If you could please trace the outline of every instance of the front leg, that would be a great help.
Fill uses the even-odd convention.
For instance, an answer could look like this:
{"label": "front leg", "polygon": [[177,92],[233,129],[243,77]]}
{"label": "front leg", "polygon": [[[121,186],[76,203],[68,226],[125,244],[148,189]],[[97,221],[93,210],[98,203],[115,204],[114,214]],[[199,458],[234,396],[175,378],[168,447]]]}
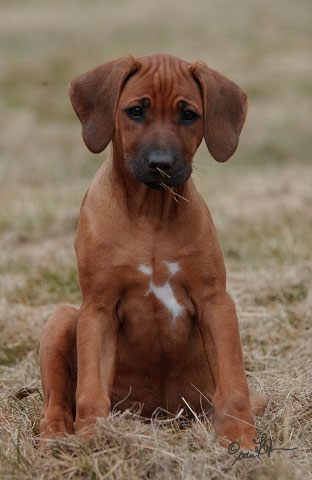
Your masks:
{"label": "front leg", "polygon": [[110,411],[110,398],[115,372],[117,340],[118,324],[114,314],[106,309],[100,309],[83,305],[80,310],[77,331],[77,349],[78,369],[76,403],[77,407],[76,414],[76,432],[81,433],[85,436],[91,436],[96,422],[96,418],[108,416]]}
{"label": "front leg", "polygon": [[[214,425],[217,435],[232,442],[238,440],[241,447],[251,449],[255,446],[253,441],[256,437],[256,433],[252,413],[246,377],[244,369],[242,350],[239,335],[238,322],[234,303],[227,293],[212,300],[206,303],[199,319],[199,325],[207,358],[212,370],[216,389],[212,400],[215,412],[214,417]],[[227,442],[223,441],[225,447]]]}

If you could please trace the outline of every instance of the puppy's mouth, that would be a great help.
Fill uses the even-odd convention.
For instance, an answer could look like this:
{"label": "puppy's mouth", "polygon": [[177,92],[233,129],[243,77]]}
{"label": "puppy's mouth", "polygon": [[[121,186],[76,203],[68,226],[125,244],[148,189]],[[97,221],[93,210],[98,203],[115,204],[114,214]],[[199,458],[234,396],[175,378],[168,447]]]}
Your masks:
{"label": "puppy's mouth", "polygon": [[170,170],[170,172],[158,167],[151,171],[151,169],[146,167],[142,162],[138,162],[134,161],[131,167],[131,172],[134,178],[143,183],[149,188],[156,190],[161,190],[170,188],[174,188],[183,186],[190,176],[192,172],[192,167],[181,162],[175,166],[175,168]]}
{"label": "puppy's mouth", "polygon": [[157,190],[164,189],[166,190],[174,186],[180,186],[178,185],[171,185],[171,175],[169,174],[165,171],[158,167],[156,167],[156,171],[160,174],[161,178],[159,178],[163,181],[158,181],[157,183],[153,182],[144,182],[149,188]]}
{"label": "puppy's mouth", "polygon": [[147,182],[143,182],[148,188],[156,190],[162,190],[162,189],[166,187],[164,187],[159,183]]}

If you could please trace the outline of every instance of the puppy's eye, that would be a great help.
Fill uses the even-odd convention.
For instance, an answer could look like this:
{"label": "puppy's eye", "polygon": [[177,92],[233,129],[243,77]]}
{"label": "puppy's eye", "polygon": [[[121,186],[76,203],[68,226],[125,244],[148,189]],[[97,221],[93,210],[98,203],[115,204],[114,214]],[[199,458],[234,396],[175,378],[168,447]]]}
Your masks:
{"label": "puppy's eye", "polygon": [[136,119],[138,119],[142,117],[143,115],[143,109],[139,106],[135,106],[128,109],[127,112],[130,116]]}
{"label": "puppy's eye", "polygon": [[187,122],[189,122],[193,120],[197,117],[197,114],[194,112],[190,110],[184,110],[183,115],[183,120]]}

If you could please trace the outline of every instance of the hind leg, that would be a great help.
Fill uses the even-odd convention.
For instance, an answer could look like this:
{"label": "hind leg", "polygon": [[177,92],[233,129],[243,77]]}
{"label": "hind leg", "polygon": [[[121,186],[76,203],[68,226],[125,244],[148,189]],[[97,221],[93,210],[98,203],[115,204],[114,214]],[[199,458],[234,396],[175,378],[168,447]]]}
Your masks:
{"label": "hind leg", "polygon": [[49,318],[44,328],[41,339],[40,346],[40,362],[41,378],[44,397],[43,415],[40,426],[40,434],[41,438],[49,438],[61,435],[74,433],[75,401],[77,370],[76,335],[78,316],[78,310],[68,305],[61,305],[56,310]]}

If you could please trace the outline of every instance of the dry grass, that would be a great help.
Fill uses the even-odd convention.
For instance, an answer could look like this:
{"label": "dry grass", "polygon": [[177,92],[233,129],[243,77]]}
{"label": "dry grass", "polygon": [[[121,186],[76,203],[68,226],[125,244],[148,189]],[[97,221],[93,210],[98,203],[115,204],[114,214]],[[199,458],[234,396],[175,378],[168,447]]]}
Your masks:
{"label": "dry grass", "polygon": [[[1,4],[0,31],[0,235],[0,479],[51,479],[55,478],[126,479],[309,479],[312,475],[312,389],[311,323],[312,313],[312,268],[311,111],[311,5],[308,0],[246,1],[233,2],[200,0],[195,4],[182,0],[159,0],[154,4],[139,0],[106,2],[76,0],[45,2],[34,0],[12,2],[3,0]],[[213,163],[203,145],[196,158],[194,176],[209,206],[217,228],[227,263],[229,289],[237,305],[249,384],[267,395],[270,401],[265,416],[256,420],[258,431],[272,436],[274,447],[299,447],[293,452],[273,452],[270,458],[241,461],[232,466],[233,458],[218,445],[209,420],[184,418],[146,423],[132,412],[113,416],[99,425],[97,436],[90,446],[70,437],[54,446],[51,453],[37,449],[39,417],[42,404],[38,363],[38,348],[41,329],[47,317],[59,302],[80,303],[73,243],[80,202],[91,178],[107,153],[97,158],[87,152],[80,138],[80,128],[67,99],[66,85],[72,77],[102,62],[129,52],[137,56],[157,51],[166,51],[189,60],[201,58],[239,83],[249,94],[250,110],[238,153],[226,166]]]}

